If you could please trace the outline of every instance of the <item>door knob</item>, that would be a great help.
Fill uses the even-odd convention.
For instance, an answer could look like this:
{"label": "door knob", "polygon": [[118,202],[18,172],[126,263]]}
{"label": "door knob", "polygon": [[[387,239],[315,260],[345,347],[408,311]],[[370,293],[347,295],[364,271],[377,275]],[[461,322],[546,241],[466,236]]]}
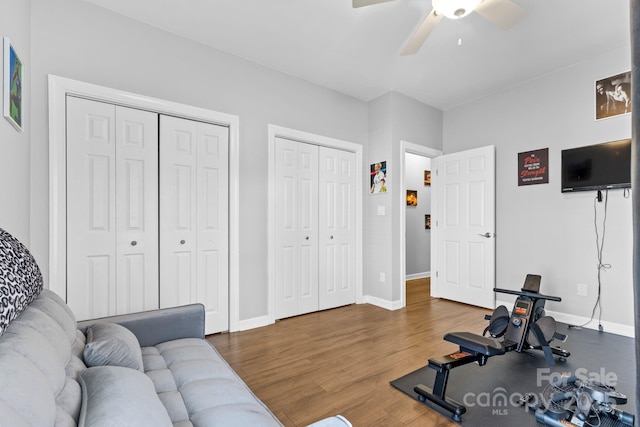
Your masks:
{"label": "door knob", "polygon": [[136,246],[137,245],[137,241],[133,240],[135,241],[131,241],[131,246]]}
{"label": "door knob", "polygon": [[305,236],[305,240],[309,240],[309,236]]}
{"label": "door knob", "polygon": [[330,237],[331,241],[334,237],[332,234]]}
{"label": "door knob", "polygon": [[180,244],[183,245],[187,242],[184,240],[180,240]]}
{"label": "door knob", "polygon": [[494,236],[494,234],[490,232],[487,232],[483,234],[478,234],[479,236],[487,238],[490,238]]}

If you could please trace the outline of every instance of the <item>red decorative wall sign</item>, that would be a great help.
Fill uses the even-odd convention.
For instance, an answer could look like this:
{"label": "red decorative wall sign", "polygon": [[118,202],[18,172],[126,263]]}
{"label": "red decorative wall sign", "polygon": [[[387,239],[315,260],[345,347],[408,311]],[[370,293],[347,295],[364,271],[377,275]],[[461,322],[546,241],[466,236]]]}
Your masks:
{"label": "red decorative wall sign", "polygon": [[518,154],[518,186],[548,183],[548,148],[541,149]]}

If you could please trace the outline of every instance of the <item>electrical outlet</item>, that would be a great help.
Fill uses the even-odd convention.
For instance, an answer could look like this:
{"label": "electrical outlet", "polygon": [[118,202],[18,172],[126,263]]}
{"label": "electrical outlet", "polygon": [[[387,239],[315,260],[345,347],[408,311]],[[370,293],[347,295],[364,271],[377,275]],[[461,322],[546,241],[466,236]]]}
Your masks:
{"label": "electrical outlet", "polygon": [[381,272],[379,274],[379,281],[383,283],[384,283],[386,278],[385,277],[385,273]]}
{"label": "electrical outlet", "polygon": [[578,285],[577,283],[577,295],[580,296],[584,296],[584,297],[588,296],[588,288],[586,284],[583,284],[579,283]]}

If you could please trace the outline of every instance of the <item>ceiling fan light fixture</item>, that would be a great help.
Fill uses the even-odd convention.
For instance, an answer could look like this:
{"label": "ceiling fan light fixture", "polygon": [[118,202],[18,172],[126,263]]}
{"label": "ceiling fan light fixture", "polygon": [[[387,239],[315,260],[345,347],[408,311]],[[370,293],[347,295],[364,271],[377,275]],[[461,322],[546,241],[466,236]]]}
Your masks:
{"label": "ceiling fan light fixture", "polygon": [[451,19],[460,19],[472,12],[483,0],[432,0],[432,5],[437,14],[439,14]]}

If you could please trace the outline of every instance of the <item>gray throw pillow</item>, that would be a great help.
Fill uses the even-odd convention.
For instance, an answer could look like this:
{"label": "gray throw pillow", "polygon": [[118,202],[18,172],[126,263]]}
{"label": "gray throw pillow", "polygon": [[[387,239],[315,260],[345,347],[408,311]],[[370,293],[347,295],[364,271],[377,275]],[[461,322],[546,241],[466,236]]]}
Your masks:
{"label": "gray throw pillow", "polygon": [[111,323],[102,323],[93,325],[87,329],[87,341],[83,352],[85,364],[90,367],[95,366],[118,366],[130,368],[143,371],[143,364],[141,351],[139,343],[135,336],[131,331],[120,325]]}
{"label": "gray throw pillow", "polygon": [[165,408],[156,393],[152,381],[144,374],[133,369],[114,366],[100,366],[86,369],[80,375],[80,382],[82,390],[82,404],[78,427],[165,427],[172,427],[172,422]]}

